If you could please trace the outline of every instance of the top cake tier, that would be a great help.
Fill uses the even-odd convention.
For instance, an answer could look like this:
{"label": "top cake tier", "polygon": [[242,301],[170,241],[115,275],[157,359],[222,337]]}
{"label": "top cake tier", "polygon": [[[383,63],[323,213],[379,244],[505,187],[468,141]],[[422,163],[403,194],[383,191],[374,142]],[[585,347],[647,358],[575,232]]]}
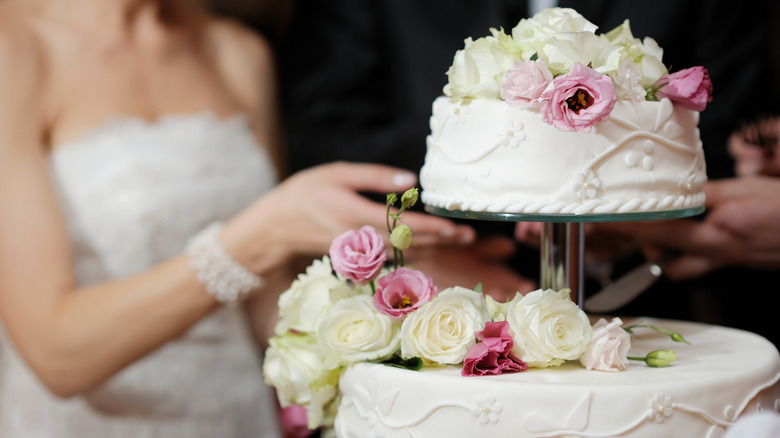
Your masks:
{"label": "top cake tier", "polygon": [[537,112],[512,107],[503,101],[479,100],[453,102],[441,96],[434,102],[425,163],[421,171],[422,199],[426,205],[453,210],[505,213],[581,214],[646,212],[683,209],[704,205],[702,186],[706,179],[704,156],[697,126],[699,113],[673,105],[667,98],[659,102],[639,101],[617,101],[609,120],[598,124],[588,133],[562,131],[541,121]]}
{"label": "top cake tier", "polygon": [[685,210],[699,212],[704,203],[703,185],[707,179],[703,150],[698,128],[699,114],[711,99],[712,86],[706,68],[696,67],[669,74],[661,59],[662,51],[650,37],[640,41],[632,36],[628,22],[605,34],[596,34],[595,27],[572,9],[552,8],[522,21],[509,33],[491,28],[491,35],[475,40],[467,39],[464,48],[455,54],[443,95],[434,101],[424,166],[421,171],[422,200],[427,206],[450,210],[493,213],[593,215],[664,212]]}

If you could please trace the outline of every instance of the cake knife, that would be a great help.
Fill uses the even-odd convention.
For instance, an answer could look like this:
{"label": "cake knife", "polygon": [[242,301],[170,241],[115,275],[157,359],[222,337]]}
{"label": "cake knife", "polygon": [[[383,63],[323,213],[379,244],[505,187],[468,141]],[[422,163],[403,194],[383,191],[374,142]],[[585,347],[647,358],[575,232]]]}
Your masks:
{"label": "cake knife", "polygon": [[609,284],[600,291],[585,300],[584,305],[584,311],[601,313],[613,311],[627,304],[646,290],[661,276],[663,271],[659,263],[647,261],[632,270],[620,278]]}

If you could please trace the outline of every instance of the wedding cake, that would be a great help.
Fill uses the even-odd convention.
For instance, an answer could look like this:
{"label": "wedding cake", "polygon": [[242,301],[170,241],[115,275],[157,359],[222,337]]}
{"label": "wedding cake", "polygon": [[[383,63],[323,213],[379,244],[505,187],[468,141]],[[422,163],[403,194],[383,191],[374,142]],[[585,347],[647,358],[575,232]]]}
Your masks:
{"label": "wedding cake", "polygon": [[[640,323],[660,326],[684,334],[690,344],[677,348],[678,359],[665,369],[632,364],[624,370],[612,373],[587,370],[578,363],[567,363],[560,366],[516,373],[463,378],[458,367],[428,368],[415,372],[386,366],[363,363],[349,368],[341,378],[342,399],[335,425],[337,437],[344,438],[383,437],[511,437],[515,438],[566,437],[623,437],[640,438],[675,437],[718,437],[741,415],[765,410],[776,411],[780,408],[779,362],[777,351],[769,341],[751,333],[722,327],[675,321],[645,319]],[[668,337],[652,332],[637,334],[630,344],[636,354],[669,347]]]}
{"label": "wedding cake", "polygon": [[605,34],[595,34],[596,27],[571,9],[549,9],[519,23],[509,35],[492,28],[492,36],[466,40],[466,46],[455,55],[443,96],[434,100],[425,160],[420,175],[423,202],[428,206],[454,210],[508,213],[572,214],[650,212],[701,207],[705,201],[702,186],[707,179],[702,144],[697,126],[700,113],[710,98],[712,84],[705,69],[697,67],[668,75],[661,59],[662,51],[650,37],[641,42],[632,36],[628,22]]}
{"label": "wedding cake", "polygon": [[[274,387],[282,407],[305,407],[308,427],[339,438],[564,437],[719,437],[744,413],[780,410],[780,355],[773,344],[758,335],[729,328],[681,321],[590,317],[569,298],[569,290],[540,289],[499,303],[476,288],[452,287],[439,291],[427,274],[403,265],[403,251],[411,245],[412,233],[400,216],[418,200],[417,188],[401,195],[388,194],[387,225],[394,256],[386,256],[385,235],[370,227],[348,231],[334,239],[328,255],[312,263],[279,298],[280,319],[264,358],[265,381]],[[702,208],[706,173],[697,126],[699,113],[710,99],[711,84],[703,67],[669,74],[661,62],[661,49],[650,39],[633,39],[627,22],[607,34],[597,35],[593,26],[573,10],[553,8],[520,22],[509,35],[494,29],[491,36],[468,41],[455,57],[444,96],[435,100],[425,165],[421,172],[422,200],[429,206],[453,210],[553,214],[616,214]]]}

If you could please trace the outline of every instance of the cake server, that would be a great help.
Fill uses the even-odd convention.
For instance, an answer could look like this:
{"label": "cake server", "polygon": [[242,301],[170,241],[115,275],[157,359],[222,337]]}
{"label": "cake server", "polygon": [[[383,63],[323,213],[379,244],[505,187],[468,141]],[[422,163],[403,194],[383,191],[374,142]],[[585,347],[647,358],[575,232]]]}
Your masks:
{"label": "cake server", "polygon": [[584,310],[590,312],[602,313],[616,310],[630,302],[646,290],[661,276],[663,271],[659,262],[650,262],[648,261],[635,268],[620,278],[609,284],[600,291],[585,300],[584,305]]}

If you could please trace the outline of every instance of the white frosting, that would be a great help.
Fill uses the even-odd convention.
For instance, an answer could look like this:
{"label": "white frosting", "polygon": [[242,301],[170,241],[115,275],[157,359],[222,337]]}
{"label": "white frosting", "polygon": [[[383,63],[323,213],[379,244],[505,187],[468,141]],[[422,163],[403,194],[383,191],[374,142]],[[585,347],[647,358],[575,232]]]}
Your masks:
{"label": "white frosting", "polygon": [[[335,422],[336,435],[341,438],[394,437],[448,438],[453,437],[612,437],[651,438],[676,436],[718,438],[741,414],[780,409],[780,357],[774,345],[758,335],[734,329],[688,322],[642,319],[642,323],[654,324],[683,334],[691,345],[673,343],[668,337],[653,331],[638,330],[632,341],[631,356],[642,356],[655,349],[675,349],[679,357],[669,368],[650,368],[638,361],[621,372],[586,371],[579,363],[567,363],[557,368],[533,369],[520,373],[478,377],[461,377],[459,367],[429,368],[419,372],[366,363],[357,364],[346,371],[339,382],[343,395]],[[626,319],[627,325],[638,321]]]}
{"label": "white frosting", "polygon": [[707,180],[703,151],[698,128],[699,113],[676,106],[665,98],[659,102],[619,100],[607,122],[596,124],[589,133],[565,132],[543,123],[540,112],[515,108],[500,100],[475,100],[452,103],[446,96],[434,100],[424,166],[421,170],[422,201],[427,205],[454,210],[517,213],[573,214],[642,212],[683,209],[702,206],[704,202],[703,183]]}

